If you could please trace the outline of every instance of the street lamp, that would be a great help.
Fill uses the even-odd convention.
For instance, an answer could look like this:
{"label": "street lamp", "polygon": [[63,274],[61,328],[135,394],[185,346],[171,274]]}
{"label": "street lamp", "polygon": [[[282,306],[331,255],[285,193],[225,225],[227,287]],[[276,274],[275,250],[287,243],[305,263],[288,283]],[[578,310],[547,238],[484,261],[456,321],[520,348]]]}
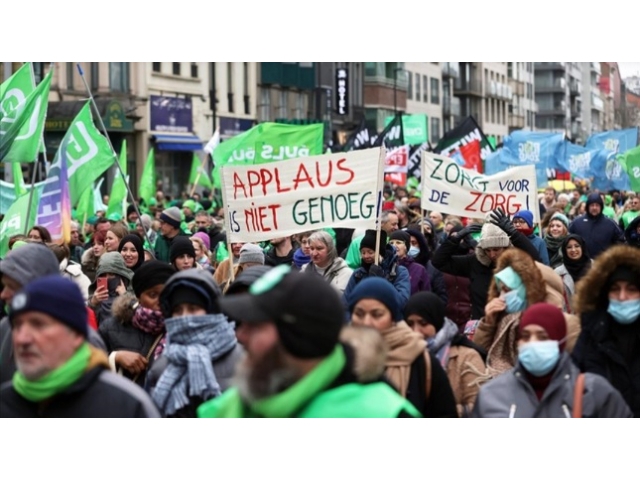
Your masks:
{"label": "street lamp", "polygon": [[396,67],[395,69],[394,67],[394,116],[397,115],[397,73],[400,71],[404,71],[404,68],[400,67]]}

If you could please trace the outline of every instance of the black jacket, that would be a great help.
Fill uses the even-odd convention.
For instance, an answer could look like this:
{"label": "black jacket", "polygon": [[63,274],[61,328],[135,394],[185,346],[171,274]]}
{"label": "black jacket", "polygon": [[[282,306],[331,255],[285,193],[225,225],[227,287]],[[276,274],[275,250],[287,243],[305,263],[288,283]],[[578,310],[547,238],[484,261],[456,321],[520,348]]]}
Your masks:
{"label": "black jacket", "polygon": [[427,377],[425,356],[421,354],[416,359],[411,365],[409,381],[406,398],[418,409],[425,418],[458,418],[455,398],[446,373],[433,353],[428,352],[430,357],[431,371],[431,386],[429,398],[426,398],[426,387]]}
{"label": "black jacket", "polygon": [[271,266],[273,267],[285,264],[286,265],[293,266],[293,259],[295,251],[298,247],[293,247],[290,251],[285,257],[281,257],[277,256],[275,246],[266,253],[265,258],[265,265]]}
{"label": "black jacket", "polygon": [[100,366],[88,371],[74,384],[64,391],[45,402],[35,403],[27,400],[16,392],[11,382],[4,383],[0,389],[0,417],[7,418],[31,418],[38,417],[61,418],[160,418],[159,413],[150,398],[140,387]]}
{"label": "black jacket", "polygon": [[[493,276],[493,265],[485,265],[479,261],[475,252],[465,255],[457,255],[461,238],[449,236],[435,252],[432,258],[433,266],[444,273],[470,278],[471,318],[477,320],[484,316],[484,308],[486,304],[490,283]],[[536,261],[541,262],[538,251],[522,233],[516,232],[510,239],[513,246],[526,252]]]}
{"label": "black jacket", "polygon": [[[635,417],[640,417],[640,324],[633,324],[625,326],[614,325],[615,320],[606,312],[598,311],[592,311],[581,314],[581,332],[571,355],[581,371],[599,374],[605,378],[620,392],[632,411]],[[623,338],[625,342],[634,342],[635,347],[628,347],[630,355],[625,356],[616,342],[616,338]]]}

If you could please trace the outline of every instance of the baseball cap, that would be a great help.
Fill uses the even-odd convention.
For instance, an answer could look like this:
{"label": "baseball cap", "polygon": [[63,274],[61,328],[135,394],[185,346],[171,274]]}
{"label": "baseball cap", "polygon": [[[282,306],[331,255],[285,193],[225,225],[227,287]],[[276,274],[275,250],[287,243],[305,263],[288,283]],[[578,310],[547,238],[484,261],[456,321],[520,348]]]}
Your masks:
{"label": "baseball cap", "polygon": [[345,315],[340,296],[332,286],[318,275],[294,270],[288,265],[281,265],[271,269],[254,282],[247,293],[220,297],[218,300],[221,311],[232,320],[249,323],[271,322],[275,323],[283,347],[291,354],[299,358],[317,358],[329,355],[337,343]]}

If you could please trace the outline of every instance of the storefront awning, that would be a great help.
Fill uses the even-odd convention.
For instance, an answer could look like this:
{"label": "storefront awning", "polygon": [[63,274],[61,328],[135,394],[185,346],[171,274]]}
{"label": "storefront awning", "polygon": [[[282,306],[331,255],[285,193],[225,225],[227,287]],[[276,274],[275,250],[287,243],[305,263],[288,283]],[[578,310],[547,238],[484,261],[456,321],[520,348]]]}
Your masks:
{"label": "storefront awning", "polygon": [[153,136],[157,149],[163,151],[195,151],[202,150],[203,146],[203,141],[195,135],[164,135],[158,134]]}

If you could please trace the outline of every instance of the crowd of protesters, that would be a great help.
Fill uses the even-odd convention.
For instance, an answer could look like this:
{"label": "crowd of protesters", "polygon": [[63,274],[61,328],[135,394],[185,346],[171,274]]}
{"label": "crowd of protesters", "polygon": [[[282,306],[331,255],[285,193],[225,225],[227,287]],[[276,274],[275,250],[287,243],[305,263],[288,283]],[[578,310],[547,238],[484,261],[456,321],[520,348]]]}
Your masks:
{"label": "crowd of protesters", "polygon": [[640,415],[640,199],[634,192],[590,192],[586,186],[558,194],[551,186],[540,193],[539,211],[491,211],[483,218],[465,218],[422,209],[418,190],[386,185],[380,231],[324,228],[258,243],[228,243],[222,210],[210,191],[173,201],[159,190],[154,200],[127,210],[126,218],[102,213],[72,223],[70,244],[55,243],[44,226],[34,226],[27,234],[9,238],[9,253],[0,261],[2,316],[0,323],[0,417],[628,417]]}

